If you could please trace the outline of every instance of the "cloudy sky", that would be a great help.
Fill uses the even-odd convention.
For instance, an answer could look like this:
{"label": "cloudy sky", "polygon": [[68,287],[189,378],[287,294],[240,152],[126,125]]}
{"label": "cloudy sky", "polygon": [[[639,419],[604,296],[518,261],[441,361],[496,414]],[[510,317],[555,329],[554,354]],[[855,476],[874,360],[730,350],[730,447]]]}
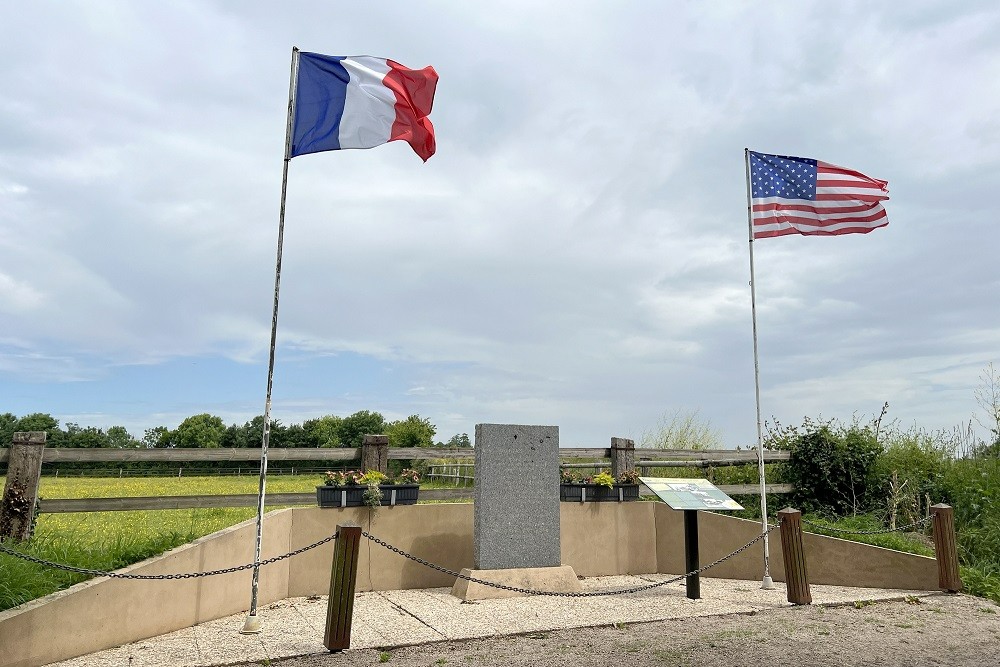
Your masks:
{"label": "cloudy sky", "polygon": [[424,165],[405,143],[296,157],[290,167],[272,413],[284,423],[372,408],[392,419],[417,413],[432,420],[442,440],[482,422],[556,424],[564,446],[607,446],[611,435],[640,438],[667,415],[697,411],[731,447],[756,441],[744,149],[817,158],[890,181],[889,226],[866,235],[774,238],[754,243],[762,412],[781,421],[877,414],[885,400],[900,422],[936,429],[970,421],[982,368],[1000,361],[1000,205],[992,198],[1000,182],[1000,7],[994,2],[742,2],[285,2],[3,2],[0,48],[0,412],[42,412],[86,426],[124,425],[134,434],[205,411],[237,424],[263,413],[291,47],[333,55],[381,55],[415,68],[433,64],[440,76],[433,114],[439,152]]}

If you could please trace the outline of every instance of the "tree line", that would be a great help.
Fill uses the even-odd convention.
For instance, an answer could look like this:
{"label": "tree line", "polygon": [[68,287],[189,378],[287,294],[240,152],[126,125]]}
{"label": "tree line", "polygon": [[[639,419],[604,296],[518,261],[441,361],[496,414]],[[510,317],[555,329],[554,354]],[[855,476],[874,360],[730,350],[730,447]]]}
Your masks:
{"label": "tree line", "polygon": [[[264,416],[259,415],[244,423],[227,425],[221,417],[207,413],[189,416],[173,429],[161,426],[146,429],[141,438],[135,438],[124,426],[113,426],[106,428],[84,427],[70,421],[60,428],[59,420],[46,413],[35,413],[19,417],[9,412],[0,414],[0,447],[10,445],[14,431],[46,431],[48,447],[140,449],[169,448],[258,448],[262,443]],[[434,441],[438,430],[428,419],[415,415],[389,422],[377,411],[362,410],[345,417],[330,415],[287,425],[273,418],[269,426],[269,447],[288,448],[360,447],[365,434],[388,435],[390,447],[471,447],[469,436],[464,433],[454,435],[446,442]]]}

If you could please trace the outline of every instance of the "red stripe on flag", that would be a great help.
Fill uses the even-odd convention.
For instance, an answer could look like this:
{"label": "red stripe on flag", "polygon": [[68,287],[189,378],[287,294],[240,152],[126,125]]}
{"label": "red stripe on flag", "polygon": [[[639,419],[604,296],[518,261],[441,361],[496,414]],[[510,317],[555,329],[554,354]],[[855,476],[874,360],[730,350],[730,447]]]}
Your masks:
{"label": "red stripe on flag", "polygon": [[437,74],[433,67],[428,66],[420,70],[411,70],[391,60],[386,60],[389,69],[383,80],[384,85],[394,92],[396,99],[395,109],[396,118],[390,131],[390,140],[405,140],[421,158],[425,161],[435,153],[436,145],[433,126],[428,117],[431,111],[438,78]]}

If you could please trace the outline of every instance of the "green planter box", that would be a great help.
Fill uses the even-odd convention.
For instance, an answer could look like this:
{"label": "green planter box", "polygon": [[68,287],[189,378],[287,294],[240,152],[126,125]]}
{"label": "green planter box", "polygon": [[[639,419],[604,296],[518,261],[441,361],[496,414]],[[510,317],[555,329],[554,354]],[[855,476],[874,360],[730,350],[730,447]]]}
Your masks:
{"label": "green planter box", "polygon": [[616,484],[610,489],[605,485],[574,483],[560,484],[560,500],[567,502],[622,502],[639,500],[639,484]]}
{"label": "green planter box", "polygon": [[[317,504],[322,508],[351,507],[364,505],[363,495],[366,490],[365,486],[324,486],[316,486]],[[399,485],[383,484],[379,486],[383,493],[381,505],[385,506],[398,505],[409,505],[416,504],[418,498],[419,484],[405,484]]]}

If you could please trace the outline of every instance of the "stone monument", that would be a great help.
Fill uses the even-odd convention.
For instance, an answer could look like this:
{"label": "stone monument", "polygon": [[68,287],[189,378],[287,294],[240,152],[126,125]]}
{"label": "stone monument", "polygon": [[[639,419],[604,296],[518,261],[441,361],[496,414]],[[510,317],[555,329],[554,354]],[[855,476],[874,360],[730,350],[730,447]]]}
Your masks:
{"label": "stone monument", "polygon": [[[573,568],[561,565],[559,478],[559,448],[558,427],[491,424],[477,424],[475,434],[474,542],[474,569],[462,570],[464,575],[496,583],[524,588],[568,592],[582,590]],[[458,579],[452,593],[465,600],[519,596],[516,592],[506,591]]]}

